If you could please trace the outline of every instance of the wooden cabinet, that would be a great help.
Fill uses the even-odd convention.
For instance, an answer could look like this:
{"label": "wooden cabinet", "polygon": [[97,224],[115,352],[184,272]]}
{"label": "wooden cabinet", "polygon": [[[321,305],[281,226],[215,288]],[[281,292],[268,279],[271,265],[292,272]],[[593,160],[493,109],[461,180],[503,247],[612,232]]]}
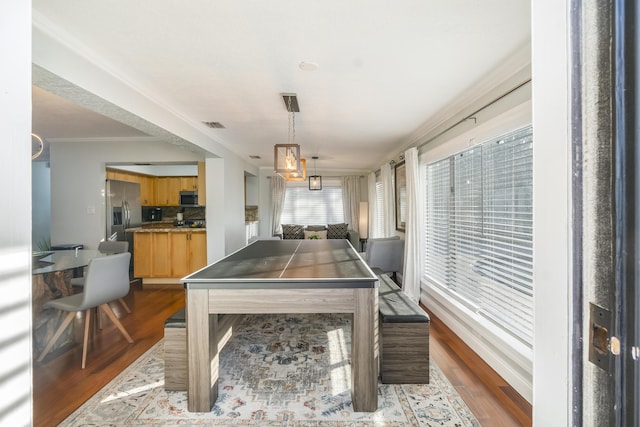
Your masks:
{"label": "wooden cabinet", "polygon": [[134,233],[134,259],[133,263],[134,267],[134,277],[152,277],[152,260],[151,255],[153,251],[153,235],[156,233]]}
{"label": "wooden cabinet", "polygon": [[[206,249],[206,230],[186,230],[182,231],[168,231],[136,232],[134,236],[134,277],[142,278],[144,284],[147,278],[156,283],[162,283],[164,279],[170,279],[163,282],[168,283],[175,283],[181,278],[205,266],[207,262]],[[153,279],[160,279],[159,281]]]}
{"label": "wooden cabinet", "polygon": [[205,162],[198,162],[198,174],[197,178],[198,198],[198,202],[200,206],[206,206],[206,175]]}
{"label": "wooden cabinet", "polygon": [[180,206],[179,195],[180,191],[198,191],[198,178],[194,176],[166,176],[156,178],[155,204],[158,206]]}
{"label": "wooden cabinet", "polygon": [[135,182],[140,184],[140,197],[142,206],[154,206],[156,202],[155,197],[155,182],[156,178],[153,176],[140,174],[124,171],[112,169],[106,169],[106,178],[115,180],[131,182]]}
{"label": "wooden cabinet", "polygon": [[207,265],[207,252],[206,231],[195,231],[191,233],[189,248],[189,274],[198,270]]}
{"label": "wooden cabinet", "polygon": [[179,206],[179,195],[181,184],[181,177],[158,177],[156,180],[156,191],[155,193],[157,206]]}
{"label": "wooden cabinet", "polygon": [[106,179],[116,180],[123,181],[140,183],[141,175],[124,171],[112,169],[106,169]]}
{"label": "wooden cabinet", "polygon": [[189,233],[184,233],[173,233],[171,241],[172,271],[172,277],[183,277],[189,274],[188,267],[189,261],[188,257],[189,253]]}
{"label": "wooden cabinet", "polygon": [[183,176],[185,177],[180,177],[180,190],[183,191],[196,191],[198,190],[197,181],[197,177],[193,176]]}
{"label": "wooden cabinet", "polygon": [[158,177],[109,168],[106,169],[106,178],[109,179],[139,183],[141,191],[141,206],[180,206],[179,191],[198,191],[199,205],[204,206],[206,199],[204,161],[198,164],[198,176],[164,176]]}
{"label": "wooden cabinet", "polygon": [[141,204],[144,206],[155,206],[156,202],[155,188],[156,186],[155,184],[156,178],[151,176],[143,176],[140,183],[141,187]]}
{"label": "wooden cabinet", "polygon": [[134,276],[142,278],[147,277],[171,277],[171,262],[170,241],[170,232],[139,232],[134,234]]}
{"label": "wooden cabinet", "polygon": [[191,231],[187,232],[172,233],[171,247],[172,265],[172,277],[183,277],[205,266],[206,264],[206,233],[203,231]]}

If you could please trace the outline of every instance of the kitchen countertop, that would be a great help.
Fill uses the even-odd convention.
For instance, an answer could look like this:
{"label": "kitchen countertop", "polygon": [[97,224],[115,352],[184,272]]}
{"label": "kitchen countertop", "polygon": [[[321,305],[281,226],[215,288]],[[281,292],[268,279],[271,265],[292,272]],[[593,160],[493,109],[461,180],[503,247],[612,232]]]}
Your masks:
{"label": "kitchen countertop", "polygon": [[205,232],[207,228],[203,227],[191,227],[185,226],[177,227],[170,224],[158,224],[159,225],[137,227],[133,228],[129,228],[125,231],[132,232]]}

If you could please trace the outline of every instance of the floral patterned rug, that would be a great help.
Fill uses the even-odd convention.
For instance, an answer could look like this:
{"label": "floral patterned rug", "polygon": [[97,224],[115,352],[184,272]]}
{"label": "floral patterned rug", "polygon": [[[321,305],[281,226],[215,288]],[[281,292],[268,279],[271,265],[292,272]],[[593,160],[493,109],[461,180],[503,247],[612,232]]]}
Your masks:
{"label": "floral patterned rug", "polygon": [[220,354],[219,397],[210,413],[191,413],[187,411],[186,392],[165,392],[163,385],[163,340],[158,343],[59,425],[66,426],[179,426],[354,426],[479,426],[478,422],[437,366],[431,361],[430,384],[410,385],[378,384],[378,411],[371,413],[353,412],[350,391],[350,316],[334,314],[290,315],[248,315]]}

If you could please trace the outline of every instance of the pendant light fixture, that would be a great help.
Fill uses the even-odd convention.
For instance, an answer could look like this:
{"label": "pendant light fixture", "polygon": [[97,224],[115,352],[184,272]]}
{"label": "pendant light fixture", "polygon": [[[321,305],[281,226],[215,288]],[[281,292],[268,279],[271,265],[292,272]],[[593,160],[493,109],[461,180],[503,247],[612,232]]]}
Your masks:
{"label": "pendant light fixture", "polygon": [[295,143],[295,111],[299,111],[297,100],[294,94],[283,94],[283,96],[288,113],[289,120],[288,135],[288,144],[275,144],[274,149],[274,171],[279,174],[302,174],[302,169],[300,153],[300,146]]}
{"label": "pendant light fixture", "polygon": [[309,176],[309,190],[322,190],[322,177],[318,175],[317,176],[316,166],[316,162],[318,158],[317,156],[313,156],[312,158],[314,161],[314,175]]}
{"label": "pendant light fixture", "polygon": [[32,141],[32,160],[33,160],[40,156],[44,150],[44,143],[41,137],[35,133],[31,133]]}
{"label": "pendant light fixture", "polygon": [[302,158],[301,160],[300,158],[302,172],[300,173],[295,172],[287,173],[285,175],[285,179],[288,181],[305,181],[307,176],[306,159]]}

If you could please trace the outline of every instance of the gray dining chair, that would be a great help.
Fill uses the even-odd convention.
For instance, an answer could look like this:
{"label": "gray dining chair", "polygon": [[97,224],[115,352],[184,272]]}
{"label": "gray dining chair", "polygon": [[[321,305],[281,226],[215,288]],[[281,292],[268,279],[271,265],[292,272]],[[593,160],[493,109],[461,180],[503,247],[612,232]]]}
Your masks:
{"label": "gray dining chair", "polygon": [[[128,252],[129,247],[129,243],[126,241],[111,241],[107,240],[99,243],[98,247],[98,251],[104,254],[116,254],[121,253]],[[85,281],[85,277],[78,277],[71,279],[70,283],[73,287],[80,288],[84,287]],[[119,298],[118,300],[123,307],[127,313],[131,313],[131,310],[123,298]]]}
{"label": "gray dining chair", "polygon": [[403,273],[404,255],[404,249],[405,241],[397,236],[385,238],[374,238],[367,241],[365,256],[363,258],[371,268],[376,268],[381,270],[385,273],[391,273],[393,279],[397,284],[397,272]]}
{"label": "gray dining chair", "polygon": [[132,339],[118,319],[108,303],[124,296],[129,292],[129,265],[131,254],[128,252],[92,259],[88,266],[83,292],[50,301],[44,304],[43,308],[56,309],[69,312],[50,340],[37,360],[40,363],[50,351],[55,343],[73,320],[76,313],[80,311],[85,311],[85,318],[82,363],[82,368],[85,369],[89,330],[91,319],[92,308],[97,308],[105,313],[129,343],[134,343]]}

